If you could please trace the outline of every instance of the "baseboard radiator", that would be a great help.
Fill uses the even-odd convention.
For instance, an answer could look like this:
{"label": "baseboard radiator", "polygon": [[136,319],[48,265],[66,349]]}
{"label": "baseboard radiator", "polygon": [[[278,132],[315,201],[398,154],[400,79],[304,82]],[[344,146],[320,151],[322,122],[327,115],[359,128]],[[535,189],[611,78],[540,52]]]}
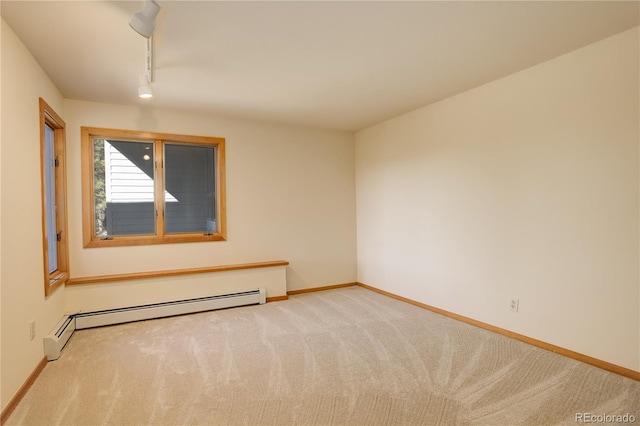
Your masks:
{"label": "baseboard radiator", "polygon": [[67,315],[56,325],[53,332],[44,338],[45,355],[49,361],[58,359],[63,348],[76,330],[124,323],[194,313],[234,307],[266,303],[266,292],[264,288],[228,294],[166,302],[112,309],[89,312],[83,312]]}

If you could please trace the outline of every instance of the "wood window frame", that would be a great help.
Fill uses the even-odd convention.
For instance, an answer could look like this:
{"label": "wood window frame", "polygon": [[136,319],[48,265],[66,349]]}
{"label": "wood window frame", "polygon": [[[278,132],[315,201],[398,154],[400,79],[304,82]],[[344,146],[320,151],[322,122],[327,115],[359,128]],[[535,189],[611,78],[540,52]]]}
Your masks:
{"label": "wood window frame", "polygon": [[[226,214],[225,167],[225,139],[218,137],[199,136],[128,130],[87,127],[81,127],[82,175],[83,243],[84,248],[143,245],[176,243],[216,241],[226,241]],[[105,239],[95,235],[95,224],[93,140],[97,138],[150,142],[154,142],[154,156],[157,160],[155,167],[155,181],[156,235],[133,235],[113,236]],[[163,143],[215,146],[216,150],[215,160],[215,177],[216,199],[215,204],[217,228],[215,232],[197,233],[177,233],[167,234],[164,230],[164,180]]]}
{"label": "wood window frame", "polygon": [[[41,148],[41,168],[42,184],[41,188],[42,206],[43,252],[44,274],[44,286],[45,296],[49,296],[59,287],[65,284],[69,278],[69,267],[67,213],[66,162],[66,125],[62,118],[40,97],[39,105],[40,140]],[[49,272],[49,243],[47,233],[47,219],[48,215],[46,203],[46,195],[45,157],[46,142],[45,129],[48,125],[54,132],[54,154],[56,162],[55,174],[56,222],[58,268],[54,272]]]}

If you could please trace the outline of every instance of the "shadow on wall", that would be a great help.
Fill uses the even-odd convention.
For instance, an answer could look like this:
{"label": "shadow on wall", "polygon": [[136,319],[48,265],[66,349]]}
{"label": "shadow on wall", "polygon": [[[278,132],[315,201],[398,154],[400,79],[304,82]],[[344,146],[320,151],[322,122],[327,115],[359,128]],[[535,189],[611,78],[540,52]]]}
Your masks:
{"label": "shadow on wall", "polygon": [[140,107],[139,110],[139,116],[137,121],[138,129],[152,131],[159,131],[158,122],[157,118],[154,116],[153,112],[150,108]]}
{"label": "shadow on wall", "polygon": [[289,266],[287,266],[286,271],[286,287],[287,291],[299,289],[303,289],[312,287],[309,282],[302,277],[302,276]]}

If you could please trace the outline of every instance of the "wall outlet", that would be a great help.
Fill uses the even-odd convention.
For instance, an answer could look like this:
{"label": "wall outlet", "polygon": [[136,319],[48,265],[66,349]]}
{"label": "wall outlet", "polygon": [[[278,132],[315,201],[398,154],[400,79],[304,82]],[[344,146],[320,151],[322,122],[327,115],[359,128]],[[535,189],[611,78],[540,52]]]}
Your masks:
{"label": "wall outlet", "polygon": [[30,339],[31,341],[35,339],[36,335],[36,324],[35,320],[34,320],[29,323],[29,331]]}
{"label": "wall outlet", "polygon": [[518,312],[519,306],[519,299],[511,299],[510,304],[510,310],[514,312]]}

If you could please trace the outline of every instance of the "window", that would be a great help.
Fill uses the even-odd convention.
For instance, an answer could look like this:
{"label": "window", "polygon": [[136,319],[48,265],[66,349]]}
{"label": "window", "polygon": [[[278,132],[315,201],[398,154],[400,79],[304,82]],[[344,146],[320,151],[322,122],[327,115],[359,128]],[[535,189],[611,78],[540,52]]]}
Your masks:
{"label": "window", "polygon": [[221,138],[178,135],[82,127],[83,192],[83,238],[85,247],[97,247],[226,240],[226,232],[224,174],[225,168],[225,140]]}
{"label": "window", "polygon": [[66,197],[65,134],[65,123],[44,100],[40,98],[40,127],[42,182],[43,230],[44,265],[45,279],[45,296],[49,295],[57,288],[69,279],[67,232]]}

